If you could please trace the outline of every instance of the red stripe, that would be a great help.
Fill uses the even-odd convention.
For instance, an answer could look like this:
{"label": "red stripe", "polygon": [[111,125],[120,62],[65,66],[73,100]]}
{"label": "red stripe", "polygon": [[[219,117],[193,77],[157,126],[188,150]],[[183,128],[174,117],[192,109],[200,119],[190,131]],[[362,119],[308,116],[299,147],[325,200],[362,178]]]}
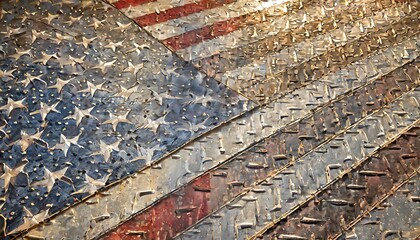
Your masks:
{"label": "red stripe", "polygon": [[[181,232],[191,225],[203,218],[211,212],[210,205],[210,174],[205,174],[195,181],[166,198],[162,200],[157,204],[143,212],[137,216],[121,225],[114,231],[101,238],[102,239],[112,240],[143,239],[169,239]],[[138,234],[130,234],[130,232],[144,232],[140,239]]]}
{"label": "red stripe", "polygon": [[208,26],[198,29],[187,32],[181,35],[176,36],[163,40],[163,43],[175,51],[189,47],[197,44],[204,41],[215,38],[219,36],[225,35],[232,32],[242,28],[246,26],[261,22],[262,20],[260,13],[256,12],[234,18],[224,21],[218,22],[213,25]]}
{"label": "red stripe", "polygon": [[159,23],[189,15],[195,13],[200,12],[204,10],[213,8],[217,7],[234,2],[234,0],[201,0],[200,2],[188,4],[181,6],[175,7],[158,13],[154,13],[142,16],[135,19],[136,22],[141,26],[147,26]]}
{"label": "red stripe", "polygon": [[153,2],[157,0],[120,0],[112,4],[117,8],[120,9],[127,8],[131,6],[135,6],[150,2]]}

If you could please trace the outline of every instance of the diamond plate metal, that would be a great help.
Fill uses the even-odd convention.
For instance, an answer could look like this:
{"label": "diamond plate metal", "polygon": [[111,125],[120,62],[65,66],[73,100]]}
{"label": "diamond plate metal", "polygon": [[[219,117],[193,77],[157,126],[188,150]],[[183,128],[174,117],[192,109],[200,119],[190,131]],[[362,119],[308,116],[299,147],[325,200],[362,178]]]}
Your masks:
{"label": "diamond plate metal", "polygon": [[[403,93],[412,89],[420,83],[420,63],[418,60],[400,68],[369,85],[359,89],[341,100],[332,102],[329,106],[318,110],[308,117],[288,126],[234,158],[224,163],[178,190],[169,194],[152,207],[119,226],[108,236],[123,236],[128,232],[141,231],[144,237],[149,239],[170,238],[204,218],[234,198],[244,193],[243,191],[271,175],[275,170],[287,167],[296,159],[306,154],[333,137],[338,133],[345,131],[363,118],[392,101]],[[168,212],[163,219],[154,219],[153,216],[158,212]],[[357,111],[361,108],[365,111]]]}
{"label": "diamond plate metal", "polygon": [[[404,5],[396,9],[391,2],[385,2],[386,6],[372,2],[358,6],[347,10],[346,14],[340,14],[340,5],[331,9],[338,17],[323,18],[319,24],[303,24],[308,25],[308,29],[298,29],[288,34],[289,26],[285,26],[286,34],[281,30],[281,36],[270,37],[274,43],[258,43],[254,46],[245,46],[250,48],[248,57],[242,50],[237,48],[228,52],[222,52],[223,56],[213,56],[195,63],[208,74],[216,76],[217,79],[257,101],[264,102],[277,97],[290,89],[295,89],[310,81],[317,79],[317,75],[322,77],[322,71],[328,72],[332,68],[339,69],[340,64],[344,66],[351,62],[352,58],[366,55],[377,50],[376,46],[386,46],[386,43],[377,44],[384,39],[392,43],[392,37],[388,39],[388,35],[394,36],[391,26],[386,32],[382,28],[399,20],[419,7],[419,4]],[[418,29],[418,21],[413,23],[414,31]],[[371,37],[372,33],[381,36],[376,39]],[[390,17],[390,21],[383,21],[384,16]],[[353,21],[345,21],[345,25],[340,23],[349,18]],[[306,37],[305,32],[315,35]],[[401,31],[407,31],[403,28],[397,28]],[[362,8],[366,13],[360,14]],[[373,17],[365,17],[370,13]],[[413,20],[419,20],[414,15]],[[378,29],[383,34],[377,34]],[[372,49],[365,47],[372,45]],[[292,18],[301,19],[292,15]],[[301,18],[307,13],[303,12]],[[322,28],[317,27],[322,23]],[[290,40],[294,39],[295,43]]]}
{"label": "diamond plate metal", "polygon": [[420,129],[418,125],[402,136],[389,146],[382,149],[370,160],[366,161],[334,183],[320,193],[315,195],[312,200],[306,202],[295,211],[279,222],[271,229],[264,233],[263,239],[284,238],[292,237],[299,238],[334,239],[343,233],[343,229],[346,229],[348,224],[358,220],[363,217],[369,215],[369,212],[378,207],[385,206],[384,201],[398,190],[401,191],[413,188],[413,183],[409,180],[414,179],[418,180],[420,176],[420,160],[415,149],[420,149]]}
{"label": "diamond plate metal", "polygon": [[[247,148],[250,144],[274,133],[291,122],[301,119],[318,107],[327,104],[333,99],[342,96],[379,78],[395,69],[416,58],[418,54],[417,37],[413,38],[395,46],[385,49],[366,58],[369,64],[380,66],[381,70],[378,74],[369,76],[357,74],[363,69],[359,62],[351,64],[347,68],[328,75],[294,92],[285,96],[265,107],[248,113],[241,117],[227,123],[216,131],[202,137],[175,152],[169,157],[165,158],[153,167],[144,170],[133,178],[129,178],[117,186],[109,189],[104,196],[92,198],[93,204],[81,204],[55,218],[55,224],[32,230],[29,234],[37,236],[56,236],[70,228],[75,229],[72,233],[81,236],[95,236],[153,203],[161,197],[198,176],[208,169],[227,160],[231,156]],[[90,225],[91,220],[103,215],[103,208],[109,213],[119,213]],[[298,103],[292,99],[307,99]],[[403,58],[403,53],[409,53]],[[71,223],[67,219],[72,219]]]}
{"label": "diamond plate metal", "polygon": [[420,185],[419,183],[420,179],[418,175],[409,182],[390,196],[386,201],[370,212],[369,215],[357,222],[352,230],[341,236],[341,239],[396,239],[418,239],[420,236],[420,216],[419,205]]}
{"label": "diamond plate metal", "polygon": [[[29,239],[91,239],[137,214],[110,235],[113,239],[169,239],[197,223],[194,228],[182,234],[180,238],[242,239],[258,235],[274,225],[281,228],[282,218],[310,210],[305,204],[325,194],[325,189],[337,192],[341,198],[324,200],[323,204],[340,204],[359,201],[336,186],[348,176],[370,183],[382,178],[384,184],[403,176],[403,181],[393,185],[410,184],[405,174],[413,170],[418,161],[413,160],[418,138],[403,146],[411,153],[398,157],[397,167],[390,167],[387,177],[378,173],[383,168],[372,155],[385,150],[390,141],[412,138],[417,134],[407,130],[419,122],[418,90],[419,26],[418,3],[414,1],[339,0],[318,1],[198,0],[112,0],[113,4],[135,19],[145,29],[140,29],[115,9],[101,1],[26,1],[2,2],[0,16],[6,28],[0,28],[0,51],[5,58],[0,60],[0,159],[1,210],[0,225],[4,232],[15,233],[32,227],[18,238]],[[317,235],[337,237],[376,210],[361,207],[353,212],[332,212],[333,216],[346,216],[345,222],[337,218],[328,219],[332,227],[323,228],[316,218],[306,217],[297,224],[287,217],[289,226],[311,225]],[[390,183],[383,190],[374,185],[362,190],[358,184],[348,184],[353,192],[366,190],[373,206],[380,206],[388,197]],[[180,59],[177,54],[204,68],[206,72],[261,104],[256,109],[240,115],[254,107],[253,103]],[[177,52],[172,53],[149,34]],[[297,233],[280,237],[299,238]],[[399,236],[388,232],[382,238]],[[367,166],[367,171],[354,171]],[[412,236],[412,230],[403,236]]]}
{"label": "diamond plate metal", "polygon": [[[413,91],[406,93],[387,107],[363,119],[350,129],[305,155],[296,161],[288,164],[286,168],[281,168],[266,179],[260,181],[257,185],[227,204],[219,210],[214,212],[211,217],[200,223],[179,238],[183,239],[195,239],[210,236],[215,239],[245,239],[265,229],[266,225],[296,209],[314,195],[318,190],[326,187],[335,181],[342,174],[353,170],[353,164],[358,164],[365,161],[379,149],[385,146],[418,122],[420,92],[418,88]],[[392,113],[400,113],[397,117]]]}

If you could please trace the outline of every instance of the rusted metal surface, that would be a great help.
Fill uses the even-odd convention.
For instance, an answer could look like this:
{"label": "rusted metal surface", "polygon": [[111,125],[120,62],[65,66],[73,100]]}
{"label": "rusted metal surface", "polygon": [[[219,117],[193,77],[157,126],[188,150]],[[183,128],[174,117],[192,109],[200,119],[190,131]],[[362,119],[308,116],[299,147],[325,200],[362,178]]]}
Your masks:
{"label": "rusted metal surface", "polygon": [[[407,213],[398,215],[416,204],[397,200],[395,208],[384,204],[394,198],[389,193],[413,195],[418,139],[414,140],[420,119],[419,62],[419,3],[415,1],[365,0],[109,0],[127,16],[103,1],[66,0],[42,1],[1,1],[0,29],[0,97],[0,184],[2,192],[0,196],[0,228],[3,234],[21,233],[17,238],[32,239],[85,239],[100,238],[119,239],[244,239],[262,235],[270,239],[285,223],[293,233],[279,235],[284,238],[303,236],[359,237],[365,233],[386,238],[415,236],[418,222]],[[382,213],[380,229],[366,229],[363,218],[385,206],[389,209]],[[404,153],[391,164],[381,166],[381,153],[395,150]],[[408,219],[397,232],[391,229],[392,219]],[[313,213],[315,217],[305,216],[297,223],[290,215]],[[337,201],[326,198],[317,202],[324,194],[336,194]],[[333,211],[329,204],[340,210],[332,212],[332,219],[320,218]],[[299,231],[300,223],[316,232]],[[401,149],[388,143],[402,140]],[[310,208],[310,201],[324,208]],[[348,183],[347,179],[359,181],[364,184]],[[393,191],[397,188],[411,191]]]}
{"label": "rusted metal surface", "polygon": [[[336,182],[316,195],[309,201],[292,213],[283,217],[284,219],[263,234],[263,239],[269,239],[288,238],[305,239],[314,238],[319,239],[336,238],[341,235],[346,227],[360,216],[367,216],[371,210],[382,205],[386,207],[387,203],[383,201],[392,195],[397,191],[405,191],[417,188],[416,184],[420,176],[420,156],[418,156],[418,149],[420,149],[420,125],[417,124],[414,128],[404,134],[393,143],[381,150],[373,157],[342,177]],[[410,191],[406,194],[415,193],[417,191]],[[414,179],[414,183],[408,180]],[[375,222],[371,224],[381,224]]]}
{"label": "rusted metal surface", "polygon": [[420,183],[420,177],[418,175],[409,182],[390,196],[381,204],[370,212],[366,217],[355,222],[354,227],[339,238],[343,239],[417,239],[420,237],[420,213],[419,209]]}
{"label": "rusted metal surface", "polygon": [[[146,239],[170,238],[181,232],[230,201],[251,186],[272,174],[274,170],[288,166],[293,160],[304,155],[335,135],[341,130],[345,130],[368,115],[392,101],[403,93],[412,89],[420,83],[420,61],[416,61],[396,70],[367,86],[359,89],[352,94],[321,109],[310,116],[281,130],[250,149],[216,168],[166,197],[157,204],[112,231],[109,238],[117,234],[123,239],[127,232],[141,231]],[[162,218],[156,218],[159,212],[169,212]]]}

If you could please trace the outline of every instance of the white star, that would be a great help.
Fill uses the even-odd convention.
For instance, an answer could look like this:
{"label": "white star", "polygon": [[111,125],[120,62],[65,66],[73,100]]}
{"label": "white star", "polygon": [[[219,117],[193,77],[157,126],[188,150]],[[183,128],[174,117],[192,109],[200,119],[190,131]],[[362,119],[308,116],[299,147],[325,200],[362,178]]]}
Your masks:
{"label": "white star", "polygon": [[90,155],[103,155],[105,162],[108,162],[111,155],[112,151],[119,151],[119,145],[121,141],[117,141],[112,144],[107,144],[101,140],[100,141],[100,145],[99,143],[100,151],[96,152]]}
{"label": "white star", "polygon": [[12,73],[17,70],[13,68],[7,71],[0,70],[0,76],[3,77],[7,77],[5,76],[12,78],[14,78],[14,75]]}
{"label": "white star", "polygon": [[128,63],[129,66],[122,71],[126,72],[130,72],[134,74],[137,74],[138,71],[143,68],[143,64],[138,64],[134,66],[129,60]]}
{"label": "white star", "polygon": [[43,19],[46,19],[49,25],[50,25],[52,20],[58,17],[58,14],[52,14],[48,13],[46,18],[45,16]]}
{"label": "white star", "polygon": [[117,61],[115,58],[115,60],[107,62],[103,62],[102,60],[99,60],[99,64],[94,67],[100,69],[102,70],[100,71],[104,74],[106,73],[105,71],[107,67],[109,67],[113,66],[113,64]]}
{"label": "white star", "polygon": [[151,89],[148,89],[151,91],[152,95],[158,102],[161,107],[163,104],[164,99],[171,99],[169,100],[176,99],[181,99],[180,97],[176,97],[168,94],[166,93],[158,93],[155,91]]}
{"label": "white star", "polygon": [[122,46],[122,45],[124,41],[123,39],[122,41],[118,42],[115,43],[111,41],[106,45],[103,47],[108,48],[109,48],[113,50],[114,53],[116,49],[116,48]]}
{"label": "white star", "polygon": [[91,39],[87,38],[86,39],[83,35],[82,39],[82,43],[85,48],[88,48],[88,45],[98,37],[89,38]]}
{"label": "white star", "polygon": [[72,138],[67,138],[62,134],[61,133],[60,139],[60,143],[55,145],[52,149],[58,149],[63,151],[66,157],[67,157],[67,155],[68,151],[72,144],[77,146],[83,148],[82,146],[78,144],[78,140],[80,136],[76,136]]}
{"label": "white star", "polygon": [[27,229],[42,222],[43,221],[48,217],[48,209],[45,211],[40,211],[38,214],[34,215],[25,207],[23,207],[23,209],[26,215],[24,218],[24,223],[17,228],[7,234],[13,234]]}
{"label": "white star", "polygon": [[48,54],[44,52],[41,52],[42,57],[41,58],[34,61],[32,62],[36,63],[41,62],[44,64],[42,65],[47,65],[47,62],[53,57],[57,59],[59,59],[59,57],[55,54],[57,53],[55,53],[51,55]]}
{"label": "white star", "polygon": [[97,90],[106,91],[102,86],[106,83],[105,82],[96,85],[88,81],[87,82],[87,88],[79,91],[81,93],[88,92],[91,94],[92,98]]}
{"label": "white star", "polygon": [[15,142],[8,145],[9,146],[14,145],[15,143],[21,146],[21,150],[24,151],[26,151],[31,145],[37,143],[38,145],[40,141],[41,142],[46,146],[44,147],[48,147],[48,143],[41,139],[41,135],[42,136],[44,130],[35,134],[30,135],[25,132],[27,131],[22,130],[21,133],[21,138]]}
{"label": "white star", "polygon": [[32,57],[32,49],[18,51],[20,50],[16,49],[16,53],[8,56],[11,57],[17,60],[18,59],[22,56],[27,54],[28,55]]}
{"label": "white star", "polygon": [[93,23],[88,26],[94,26],[95,31],[101,24],[102,26],[102,23],[106,20],[101,20],[101,21],[94,17],[91,19],[93,19]]}
{"label": "white star", "polygon": [[33,186],[44,186],[47,188],[47,192],[49,193],[53,187],[56,181],[56,180],[60,180],[69,184],[72,185],[73,183],[71,179],[65,176],[66,170],[67,172],[68,167],[66,167],[60,170],[53,172],[49,171],[48,169],[44,167],[44,180],[38,181],[35,182],[30,185]]}
{"label": "white star", "polygon": [[71,80],[73,79],[64,80],[61,79],[57,77],[56,80],[56,84],[52,85],[48,87],[49,89],[56,88],[59,94],[60,92],[61,94],[62,89],[65,85],[69,83],[70,80]]}
{"label": "white star", "polygon": [[35,81],[33,80],[38,80],[45,84],[46,85],[48,84],[43,80],[39,77],[43,76],[43,74],[41,74],[37,76],[33,76],[28,73],[25,73],[25,77],[27,77],[19,82],[23,83],[24,87],[26,87],[30,84],[28,83],[32,83]]}
{"label": "white star", "polygon": [[109,113],[110,117],[110,119],[102,123],[105,124],[112,124],[114,132],[115,130],[116,132],[117,125],[120,123],[127,123],[132,124],[127,118],[127,117],[130,112],[128,110],[126,114],[117,116],[112,114],[113,113]]}
{"label": "white star", "polygon": [[23,172],[24,167],[27,165],[28,161],[25,160],[16,166],[12,169],[5,164],[3,164],[4,173],[0,176],[0,179],[3,179],[4,181],[4,187],[5,191],[7,191],[9,187],[10,184],[15,185],[15,180],[18,175],[22,173],[26,175],[27,177],[27,173]]}
{"label": "white star", "polygon": [[45,119],[49,112],[53,111],[59,113],[61,112],[57,110],[56,107],[60,102],[59,100],[58,102],[50,106],[47,104],[43,102],[40,103],[40,109],[30,113],[32,114],[30,115],[39,114],[40,114],[43,121],[45,121]]}
{"label": "white star", "polygon": [[92,194],[96,192],[99,188],[104,187],[110,175],[111,174],[109,174],[105,176],[101,179],[94,179],[89,176],[86,173],[85,176],[85,184],[81,189],[71,194],[74,195],[78,194],[87,193]]}
{"label": "white star", "polygon": [[7,104],[0,107],[0,110],[5,110],[7,111],[7,115],[10,116],[10,114],[14,109],[21,108],[27,108],[23,103],[24,99],[17,101],[14,100],[10,98],[8,98],[8,100]]}
{"label": "white star", "polygon": [[120,86],[120,91],[119,91],[112,96],[121,97],[123,97],[125,101],[127,101],[133,93],[137,91],[138,90],[138,86],[130,87],[132,88],[127,89],[122,86]]}
{"label": "white star", "polygon": [[121,30],[123,33],[125,30],[125,29],[131,26],[131,22],[127,23],[128,24],[123,24],[118,21],[116,21],[116,22],[119,27],[115,29],[117,30]]}
{"label": "white star", "polygon": [[97,117],[92,116],[90,113],[94,107],[87,109],[85,109],[83,110],[77,107],[75,107],[74,112],[73,114],[63,119],[68,119],[70,118],[76,120],[76,124],[78,127],[80,123],[85,116],[87,116],[95,118]]}

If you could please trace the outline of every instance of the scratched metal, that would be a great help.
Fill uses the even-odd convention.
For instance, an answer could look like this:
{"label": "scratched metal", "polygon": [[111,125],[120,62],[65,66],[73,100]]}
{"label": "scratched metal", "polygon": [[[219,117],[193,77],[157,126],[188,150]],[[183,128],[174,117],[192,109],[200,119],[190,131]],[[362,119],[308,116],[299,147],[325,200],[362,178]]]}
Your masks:
{"label": "scratched metal", "polygon": [[[118,235],[122,240],[128,232],[142,232],[146,239],[171,238],[210,214],[257,182],[268,177],[274,170],[284,167],[292,160],[300,157],[340,131],[344,130],[374,111],[392,101],[403,93],[412,89],[420,83],[420,58],[416,61],[394,71],[371,84],[358,90],[342,99],[333,103],[310,116],[299,121],[281,130],[276,134],[259,143],[245,152],[221,165],[178,190],[168,195],[157,204],[119,226],[105,237],[112,238]],[[153,218],[158,212],[167,212],[163,218]]]}
{"label": "scratched metal", "polygon": [[381,239],[385,240],[392,239],[411,239],[416,240],[420,235],[420,176],[418,175],[404,187],[399,190],[391,196],[382,204],[372,211],[368,215],[355,225],[353,229],[342,235],[339,239],[358,239],[362,240],[377,239]]}
{"label": "scratched metal", "polygon": [[[337,47],[344,45],[348,42],[356,41],[362,36],[368,33],[373,32],[393,22],[383,21],[384,15],[399,19],[405,15],[400,15],[399,11],[395,13],[393,8],[383,10],[372,17],[366,17],[354,22],[351,22],[339,28],[299,43],[295,45],[266,56],[257,61],[224,73],[224,76],[230,81],[227,85],[241,92],[246,92],[246,96],[255,99],[257,95],[260,101],[282,93],[287,86],[288,80],[295,81],[294,77],[283,73],[286,68],[299,66],[299,63],[305,62],[320,55],[327,53],[330,48]],[[230,82],[235,83],[246,82],[237,89],[236,86],[229,84]],[[360,28],[360,25],[365,25],[366,22],[371,22],[369,26]],[[406,12],[410,11],[411,7],[406,7]],[[238,78],[243,79],[245,80],[238,80]],[[261,77],[254,77],[256,75]]]}
{"label": "scratched metal", "polygon": [[[324,16],[326,12],[328,12],[327,8],[333,8],[337,10],[337,18],[340,19],[339,14],[341,6],[349,5],[349,8],[359,4],[364,5],[368,5],[367,3],[373,1],[364,1],[361,3],[358,1],[317,1],[313,4],[307,1],[292,1],[291,7],[288,3],[281,3],[276,10],[267,12],[263,11],[260,13],[252,14],[243,18],[233,18],[226,21],[219,22],[209,27],[191,31],[176,38],[170,38],[163,41],[168,45],[172,46],[181,41],[196,40],[197,44],[180,49],[175,52],[181,56],[188,60],[193,60],[208,57],[221,52],[263,39],[271,35],[277,34],[282,30],[286,30],[294,27],[294,24],[298,24],[303,28],[313,20],[310,16],[313,11],[307,9],[313,8],[320,16]],[[368,6],[366,12],[361,10],[360,15],[371,14]],[[202,30],[209,30],[217,30],[209,35],[203,34],[208,32]],[[202,39],[194,39],[193,33]],[[267,1],[270,3],[277,3],[281,1]],[[379,1],[378,5],[387,1]],[[288,42],[294,42],[292,37]],[[308,11],[306,15],[301,13]],[[350,18],[345,21],[351,21]],[[296,12],[297,9],[302,10]],[[339,22],[336,23],[339,27]],[[243,22],[249,22],[244,24]]]}
{"label": "scratched metal", "polygon": [[[349,23],[337,29],[296,44],[264,56],[255,61],[223,73],[221,81],[226,83],[230,87],[241,92],[250,98],[262,101],[276,93],[282,92],[287,83],[288,76],[284,77],[281,73],[287,68],[299,66],[299,64],[327,52],[329,48],[334,47],[341,46],[349,42],[354,41],[367,33],[376,31],[390,23],[383,20],[383,15],[392,16],[398,19],[405,15],[398,12],[395,14],[394,9],[390,8],[382,11],[372,17],[366,17],[360,20]],[[371,22],[371,26],[366,26],[362,28],[359,27],[367,22]],[[408,11],[412,8],[406,7],[405,10]],[[282,84],[283,80],[285,82],[283,87]],[[289,79],[293,79],[292,75]],[[243,62],[243,59],[238,60]]]}
{"label": "scratched metal", "polygon": [[[95,236],[117,224],[128,217],[150,205],[163,196],[204,173],[208,169],[227,160],[233,155],[245,149],[255,142],[276,132],[287,125],[304,117],[316,109],[324,106],[333,100],[353,91],[358,88],[371,83],[392,71],[417,58],[420,47],[418,35],[411,39],[375,53],[364,58],[361,62],[371,64],[381,69],[378,74],[358,77],[355,71],[363,71],[363,67],[359,62],[351,64],[341,70],[328,75],[307,85],[303,88],[295,91],[266,106],[250,112],[195,140],[153,166],[107,190],[106,194],[98,195],[86,202],[78,205],[54,218],[50,224],[29,231],[28,236],[47,236],[51,238],[59,238],[70,229],[72,237],[81,238]],[[96,222],[92,219],[101,219]]]}
{"label": "scratched metal", "polygon": [[[266,36],[266,38],[230,49],[211,56],[192,61],[197,65],[205,72],[219,80],[223,79],[223,73],[248,64],[265,55],[285,48],[291,45],[305,40],[309,37],[313,37],[317,35],[339,26],[338,23],[349,18],[361,18],[360,12],[372,11],[371,7],[376,8],[373,10],[378,10],[383,9],[384,5],[389,7],[391,3],[386,1],[378,7],[376,2],[367,2],[355,4],[354,3],[346,4],[343,2],[338,2],[336,6],[332,6],[324,7],[318,0],[314,4],[301,8],[297,6],[287,8],[287,15],[273,14],[273,16],[269,15],[268,17],[275,17],[275,24],[267,24],[266,29],[272,30],[264,34],[256,34],[261,37]],[[305,19],[306,25],[302,24],[302,19]],[[289,26],[285,27],[287,21]]]}
{"label": "scratched metal", "polygon": [[[344,45],[334,48],[325,54],[320,55],[294,67],[280,72],[277,77],[269,78],[261,82],[256,82],[249,86],[243,91],[254,91],[254,95],[257,96],[256,101],[265,102],[278,98],[290,89],[294,89],[307,83],[308,79],[312,80],[317,79],[326,73],[335,71],[343,67],[348,63],[356,61],[362,57],[386,47],[390,46],[394,43],[403,41],[406,37],[408,38],[420,28],[419,13],[417,12],[393,24],[388,25],[375,32],[370,32],[359,39],[351,41]],[[367,66],[367,71],[374,73],[380,70],[371,66]]]}
{"label": "scratched metal", "polygon": [[1,227],[6,232],[12,234],[39,223],[48,217],[103,187],[133,173],[225,121],[251,108],[254,104],[215,80],[207,77],[177,57],[113,8],[100,1],[34,1],[8,1],[1,4],[0,50],[4,57],[0,61],[0,113],[1,119],[0,123],[1,203],[0,213],[6,224]]}
{"label": "scratched metal", "polygon": [[420,87],[404,94],[401,97],[380,110],[369,115],[341,134],[337,135],[330,141],[319,146],[301,158],[289,163],[285,166],[261,181],[255,186],[245,191],[237,198],[229,202],[219,210],[214,212],[211,216],[195,226],[180,237],[182,239],[205,239],[210,236],[214,239],[245,239],[262,230],[270,223],[298,206],[318,190],[330,184],[343,172],[352,170],[352,165],[364,160],[389,143],[417,122],[420,116]]}
{"label": "scratched metal", "polygon": [[[413,183],[406,183],[402,189],[399,185],[403,181],[414,177],[418,180],[420,176],[420,158],[417,154],[420,147],[420,125],[417,124],[414,128],[404,134],[395,142],[381,150],[376,155],[365,162],[345,175],[337,181],[317,194],[309,201],[290,214],[281,221],[264,233],[263,239],[285,239],[289,238],[300,239],[329,239],[338,237],[348,225],[359,218],[368,215],[370,211],[376,207],[387,206],[391,208],[394,206],[383,203],[384,199],[394,194],[398,187],[402,192],[411,189],[406,187],[410,184],[413,189]],[[368,239],[386,239],[384,238],[373,238],[371,234]],[[399,213],[408,217],[407,212]],[[391,221],[393,216],[387,216]],[[420,223],[418,218],[415,222]],[[398,224],[393,226],[398,227]]]}
{"label": "scratched metal", "polygon": [[[362,55],[370,51],[374,51],[381,39],[372,39],[367,36],[399,20],[415,8],[420,6],[416,3],[413,7],[404,5],[401,8],[401,13],[393,8],[386,9],[369,18],[364,15],[360,15],[360,11],[351,11],[347,14],[340,14],[344,18],[352,18],[354,22],[348,21],[334,30],[328,29],[336,26],[335,17],[327,21],[321,20],[322,28],[318,29],[318,24],[313,27],[316,29],[307,29],[303,33],[299,31],[300,37],[287,35],[283,37],[294,39],[298,43],[282,45],[276,42],[268,46],[275,49],[268,53],[264,52],[260,55],[254,52],[263,48],[258,45],[253,49],[250,60],[244,53],[234,52],[234,56],[225,60],[222,56],[213,56],[208,60],[204,60],[204,70],[210,74],[215,71],[219,74],[217,79],[255,100],[264,102],[281,94],[289,88],[295,88],[306,82],[301,80],[304,78],[308,81],[316,79],[316,75],[312,72],[319,67],[321,72],[325,68],[321,66],[317,66],[312,62],[317,61],[322,65],[339,68],[340,64],[345,65],[351,59],[346,59],[347,56]],[[373,49],[359,48],[353,46],[365,46],[366,38],[374,42]],[[320,32],[319,36],[305,36],[305,32]],[[385,15],[390,17],[390,21],[382,21]],[[364,41],[359,41],[361,36],[365,36]],[[208,65],[212,62],[216,62],[213,67]],[[399,32],[405,32],[404,28],[400,28]],[[330,53],[331,48],[338,49]],[[279,42],[284,42],[280,37]],[[384,35],[382,39],[388,39]],[[307,40],[301,41],[302,37]],[[393,35],[390,28],[389,33]],[[320,58],[326,61],[319,61]],[[390,37],[389,41],[394,40]]]}

